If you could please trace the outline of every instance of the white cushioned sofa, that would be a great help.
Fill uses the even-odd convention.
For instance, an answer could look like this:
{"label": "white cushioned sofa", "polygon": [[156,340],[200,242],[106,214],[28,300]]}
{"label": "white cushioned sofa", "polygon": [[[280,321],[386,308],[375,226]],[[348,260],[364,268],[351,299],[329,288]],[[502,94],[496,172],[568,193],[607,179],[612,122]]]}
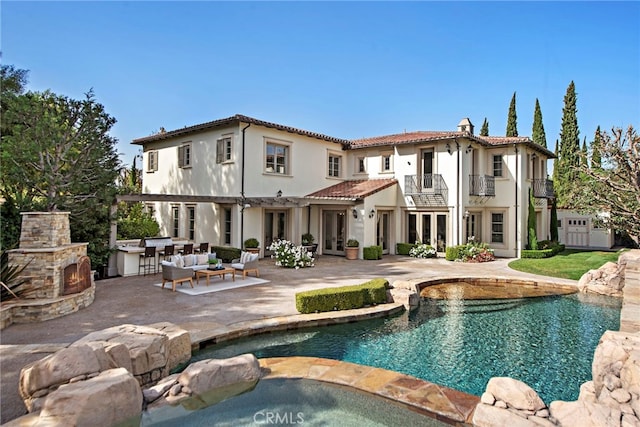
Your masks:
{"label": "white cushioned sofa", "polygon": [[212,254],[191,254],[189,255],[175,255],[171,256],[170,261],[171,265],[180,268],[184,268],[194,270],[192,271],[207,269],[209,266],[209,258],[214,259],[216,255]]}

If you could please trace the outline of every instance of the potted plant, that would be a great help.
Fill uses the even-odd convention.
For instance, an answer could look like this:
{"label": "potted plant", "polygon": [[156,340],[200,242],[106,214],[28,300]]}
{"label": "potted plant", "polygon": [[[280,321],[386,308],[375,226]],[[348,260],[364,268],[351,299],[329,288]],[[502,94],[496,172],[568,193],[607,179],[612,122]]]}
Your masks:
{"label": "potted plant", "polygon": [[308,246],[313,244],[314,240],[315,240],[313,235],[310,233],[306,233],[302,235],[302,245],[304,246]]}
{"label": "potted plant", "polygon": [[359,248],[359,244],[358,240],[354,239],[349,239],[346,244],[345,252],[347,260],[354,260],[358,258]]}
{"label": "potted plant", "polygon": [[244,241],[244,247],[245,251],[253,253],[259,253],[260,250],[259,245],[259,241],[255,238],[249,238]]}

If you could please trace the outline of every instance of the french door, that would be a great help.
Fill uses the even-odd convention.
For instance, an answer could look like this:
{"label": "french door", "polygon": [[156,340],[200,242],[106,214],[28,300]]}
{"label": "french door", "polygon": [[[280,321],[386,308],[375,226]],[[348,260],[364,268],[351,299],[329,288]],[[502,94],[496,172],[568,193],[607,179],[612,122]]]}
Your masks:
{"label": "french door", "polygon": [[390,223],[391,213],[382,211],[377,213],[377,244],[382,247],[383,254],[389,254]]}
{"label": "french door", "polygon": [[322,248],[324,254],[337,255],[344,255],[345,253],[344,249],[347,219],[345,210],[327,210],[323,212],[323,227]]}
{"label": "french door", "polygon": [[266,211],[264,218],[264,240],[265,256],[269,256],[273,253],[266,249],[275,241],[284,239],[288,239],[287,226],[287,211]]}

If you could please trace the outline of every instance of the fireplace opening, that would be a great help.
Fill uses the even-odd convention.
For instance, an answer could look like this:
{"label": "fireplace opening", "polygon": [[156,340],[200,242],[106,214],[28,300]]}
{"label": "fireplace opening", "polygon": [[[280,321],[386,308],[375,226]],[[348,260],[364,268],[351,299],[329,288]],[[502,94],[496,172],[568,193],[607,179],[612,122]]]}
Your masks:
{"label": "fireplace opening", "polygon": [[81,292],[91,286],[91,264],[89,256],[82,256],[77,263],[71,264],[64,268],[63,275],[63,290],[62,295],[67,295]]}

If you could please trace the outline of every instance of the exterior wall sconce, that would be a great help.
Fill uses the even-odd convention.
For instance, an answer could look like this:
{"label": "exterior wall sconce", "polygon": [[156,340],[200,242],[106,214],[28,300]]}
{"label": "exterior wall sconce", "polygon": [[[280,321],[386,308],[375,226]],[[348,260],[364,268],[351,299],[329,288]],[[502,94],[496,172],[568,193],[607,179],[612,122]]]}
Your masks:
{"label": "exterior wall sconce", "polygon": [[354,219],[357,219],[358,215],[358,213],[357,209],[353,208],[352,210],[352,214]]}
{"label": "exterior wall sconce", "polygon": [[280,190],[278,190],[277,194],[276,192],[276,197],[278,197],[278,198],[282,196],[282,191]]}
{"label": "exterior wall sconce", "polygon": [[373,218],[375,215],[375,211],[374,209],[370,209],[372,210],[370,211],[368,216],[370,217],[368,218]]}
{"label": "exterior wall sconce", "polygon": [[447,141],[446,145],[446,149],[448,153],[449,154],[451,155],[452,153],[450,144]]}
{"label": "exterior wall sconce", "polygon": [[467,148],[465,149],[465,153],[467,153],[467,154],[473,150],[472,144],[469,144]]}
{"label": "exterior wall sconce", "polygon": [[464,218],[467,219],[469,218],[470,214],[468,210],[467,209],[464,213]]}

